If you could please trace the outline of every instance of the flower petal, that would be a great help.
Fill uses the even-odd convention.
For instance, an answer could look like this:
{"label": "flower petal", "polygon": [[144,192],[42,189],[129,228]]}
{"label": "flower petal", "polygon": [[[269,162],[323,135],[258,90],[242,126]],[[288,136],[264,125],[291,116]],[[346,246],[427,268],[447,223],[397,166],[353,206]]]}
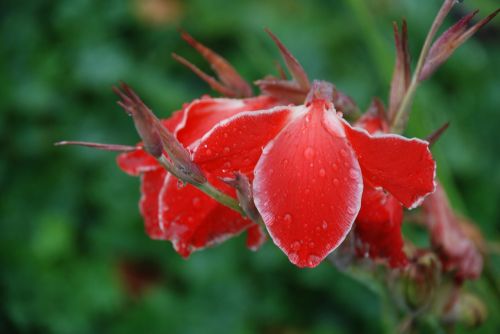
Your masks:
{"label": "flower petal", "polygon": [[351,227],[360,207],[362,188],[361,171],[355,156],[345,137],[343,129],[333,109],[324,110],[325,103],[318,104],[313,101],[311,109],[308,113],[294,120],[266,147],[255,169],[254,192],[255,203],[275,244],[285,252],[292,263],[300,267],[315,267],[344,240]]}
{"label": "flower petal", "polygon": [[[245,219],[238,213],[220,204],[191,185],[180,185],[175,177],[169,174],[165,178],[159,197],[160,228],[164,231],[166,239],[171,240],[176,251],[183,257],[189,256],[192,251],[213,245],[242,232],[253,223],[249,220]],[[224,188],[229,191],[233,191],[230,187],[215,179],[209,181],[219,188]]]}
{"label": "flower petal", "polygon": [[403,250],[404,244],[401,231],[401,226],[403,218],[403,209],[399,201],[392,196],[381,189],[376,189],[365,184],[361,203],[361,208],[356,219],[356,234],[362,242],[362,248],[369,253],[372,258],[382,258],[387,259],[391,267],[400,267],[407,265],[407,258]]}
{"label": "flower petal", "polygon": [[246,245],[249,249],[253,251],[257,251],[263,244],[265,241],[267,237],[261,226],[257,224],[254,224],[247,229],[247,234]]}
{"label": "flower petal", "polygon": [[141,198],[139,204],[140,211],[143,217],[146,231],[149,236],[153,239],[164,239],[164,233],[161,229],[159,223],[158,208],[159,210],[158,199],[160,191],[163,185],[166,174],[165,170],[160,168],[153,171],[143,173],[141,177]]}
{"label": "flower petal", "polygon": [[156,170],[160,168],[160,166],[154,157],[149,155],[142,147],[135,151],[119,154],[117,157],[117,163],[120,168],[125,172],[136,177],[142,173],[148,172]]}
{"label": "flower petal", "polygon": [[375,187],[380,186],[389,192],[408,208],[412,208],[418,206],[426,195],[434,191],[435,187],[435,164],[430,151],[428,142],[416,138],[410,139],[394,134],[382,134],[370,135],[363,129],[350,126],[347,122],[342,122],[352,146],[356,152],[363,174],[363,178],[368,180]]}
{"label": "flower petal", "polygon": [[176,133],[178,140],[187,147],[191,145],[198,140],[213,127],[218,123],[223,120],[242,112],[255,110],[266,109],[276,105],[276,99],[266,96],[260,96],[255,98],[243,99],[234,99],[220,98],[214,99],[206,97],[196,100],[187,106],[184,117]]}
{"label": "flower petal", "polygon": [[247,112],[239,114],[227,120],[221,122],[202,138],[200,144],[193,154],[193,160],[205,171],[220,176],[232,176],[232,172],[238,171],[252,178],[254,168],[258,160],[262,153],[262,148],[280,132],[290,119],[293,113],[293,107],[287,108],[278,107],[274,109],[256,112]]}
{"label": "flower petal", "polygon": [[445,270],[450,271],[455,270],[457,279],[475,279],[480,276],[483,266],[483,259],[478,249],[471,239],[465,234],[458,217],[456,216],[451,207],[445,192],[441,185],[438,185],[436,191],[424,201],[423,208],[426,215],[425,223],[430,231],[432,245],[438,251],[444,266]]}

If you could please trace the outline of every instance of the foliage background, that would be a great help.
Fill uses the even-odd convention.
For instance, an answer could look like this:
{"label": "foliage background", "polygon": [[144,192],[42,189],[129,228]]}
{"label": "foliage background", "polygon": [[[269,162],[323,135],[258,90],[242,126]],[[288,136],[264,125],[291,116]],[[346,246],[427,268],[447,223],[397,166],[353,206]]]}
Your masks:
{"label": "foliage background", "polygon": [[[372,96],[386,97],[394,58],[391,21],[406,17],[409,23],[411,51],[415,57],[441,1],[391,0],[368,1],[354,0],[325,1],[127,0],[17,1],[5,0],[0,5],[0,140],[2,151],[0,162],[0,333],[310,333],[391,332],[392,320],[387,317],[381,300],[368,289],[324,263],[315,270],[298,270],[269,242],[256,254],[245,249],[243,236],[207,251],[193,254],[189,262],[179,258],[168,243],[149,240],[144,233],[137,206],[139,180],[123,174],[116,167],[113,154],[81,148],[54,148],[51,143],[63,139],[132,144],[138,140],[131,122],[117,106],[110,87],[120,79],[130,83],[159,115],[164,116],[209,90],[205,84],[169,57],[173,50],[208,70],[202,59],[181,40],[176,29],[179,25],[229,59],[250,81],[274,71],[273,61],[280,56],[262,29],[267,26],[278,35],[302,63],[312,78],[331,80],[366,108]],[[500,123],[500,20],[496,20],[459,50],[443,68],[419,90],[408,135],[425,136],[446,121],[451,121],[451,127],[434,149],[441,176],[457,209],[475,220],[492,244],[500,240],[500,151],[498,127]],[[466,285],[488,304],[489,317],[485,325],[473,333],[500,333],[499,254],[488,257],[489,278]],[[495,0],[477,0],[458,5],[451,15],[455,19],[474,8],[480,8],[483,16],[499,5]]]}

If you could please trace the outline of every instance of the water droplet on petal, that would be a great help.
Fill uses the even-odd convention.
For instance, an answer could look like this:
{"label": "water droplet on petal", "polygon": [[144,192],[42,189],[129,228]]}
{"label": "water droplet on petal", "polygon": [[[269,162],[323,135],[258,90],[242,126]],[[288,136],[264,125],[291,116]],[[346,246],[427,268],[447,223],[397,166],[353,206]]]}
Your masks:
{"label": "water droplet on petal", "polygon": [[192,203],[194,207],[199,207],[201,202],[200,198],[196,197],[192,199]]}
{"label": "water droplet on petal", "polygon": [[324,168],[321,168],[319,172],[320,177],[324,177],[326,174],[326,172]]}
{"label": "water droplet on petal", "polygon": [[338,170],[338,166],[335,162],[334,164],[333,162],[332,167],[334,170]]}
{"label": "water droplet on petal", "polygon": [[347,157],[348,155],[347,151],[345,149],[341,149],[340,152],[342,156]]}
{"label": "water droplet on petal", "polygon": [[333,181],[334,185],[338,185],[339,184],[339,180],[336,178],[335,177]]}
{"label": "water droplet on petal", "polygon": [[308,256],[308,265],[312,267],[316,266],[317,265],[321,262],[321,258],[319,256],[312,254]]}
{"label": "water droplet on petal", "polygon": [[230,152],[230,148],[229,147],[225,147],[223,150],[225,154],[228,154]]}
{"label": "water droplet on petal", "polygon": [[312,159],[314,155],[314,151],[313,148],[309,147],[307,147],[304,152],[304,155],[306,159]]}
{"label": "water droplet on petal", "polygon": [[296,253],[294,252],[289,254],[289,258],[292,263],[297,264],[297,263],[299,259],[299,255]]}
{"label": "water droplet on petal", "polygon": [[292,218],[291,214],[287,213],[288,214],[285,214],[283,218],[285,222],[290,223],[292,220]]}
{"label": "water droplet on petal", "polygon": [[300,248],[300,242],[298,241],[296,241],[292,243],[291,248],[294,251],[298,251]]}
{"label": "water droplet on petal", "polygon": [[212,155],[212,151],[210,149],[206,149],[205,153],[207,154],[205,155],[210,155],[208,156]]}
{"label": "water droplet on petal", "polygon": [[327,221],[324,220],[322,223],[322,227],[325,231],[328,227],[328,225]]}
{"label": "water droplet on petal", "polygon": [[225,162],[223,165],[224,168],[229,169],[231,167],[231,163],[229,162]]}

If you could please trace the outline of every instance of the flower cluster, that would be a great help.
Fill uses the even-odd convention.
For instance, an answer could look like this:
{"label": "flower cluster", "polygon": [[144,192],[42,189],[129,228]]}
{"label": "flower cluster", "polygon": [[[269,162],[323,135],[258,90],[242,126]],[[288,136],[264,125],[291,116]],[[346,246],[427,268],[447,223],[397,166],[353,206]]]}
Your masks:
{"label": "flower cluster", "polygon": [[[444,191],[436,179],[436,165],[429,148],[446,129],[447,124],[425,140],[400,136],[406,125],[415,91],[420,83],[430,77],[455,49],[497,14],[499,10],[467,29],[476,12],[466,16],[434,40],[438,29],[456,1],[445,0],[429,32],[413,74],[410,68],[406,21],[401,28],[394,24],[396,60],[387,107],[376,97],[363,115],[355,102],[331,83],[310,79],[300,64],[275,35],[267,31],[279,49],[291,77],[279,66],[279,76],[268,76],[255,82],[261,93],[254,97],[252,88],[225,59],[183,31],[181,36],[210,63],[218,78],[210,76],[181,56],[173,54],[173,58],[190,69],[225,97],[219,98],[204,96],[184,105],[167,119],[158,119],[132,89],[124,83],[114,90],[120,98],[119,104],[133,119],[142,142],[134,146],[111,145],[80,142],[63,142],[59,144],[75,144],[122,152],[117,159],[119,167],[128,174],[141,177],[141,196],[139,205],[147,233],[152,239],[169,240],[180,255],[186,258],[194,251],[215,245],[231,237],[246,232],[248,248],[257,251],[268,235],[297,267],[315,267],[331,254],[334,264],[337,247],[352,260],[369,258],[390,268],[401,268],[410,281],[419,282],[419,291],[432,292],[438,275],[449,275],[457,283],[479,277],[483,263],[482,256],[459,216],[452,211]],[[419,222],[430,231],[431,249],[418,249],[402,236],[401,229],[406,210],[423,205]]]}
{"label": "flower cluster", "polygon": [[[144,219],[147,234],[154,239],[170,240],[178,253],[185,258],[196,250],[211,246],[246,231],[248,248],[256,250],[266,239],[265,228],[273,241],[288,257],[291,262],[300,267],[315,267],[339,246],[351,231],[356,241],[356,254],[382,260],[394,267],[404,267],[409,263],[401,230],[404,208],[412,209],[420,205],[425,197],[435,191],[435,163],[431,155],[428,141],[414,138],[409,139],[397,134],[404,121],[416,83],[427,78],[471,32],[464,27],[474,15],[469,15],[439,37],[426,54],[412,79],[410,71],[406,22],[400,32],[395,24],[396,58],[388,110],[378,98],[360,118],[358,108],[352,99],[328,82],[310,80],[300,64],[275,35],[267,31],[279,48],[291,76],[289,80],[281,67],[279,77],[269,76],[256,82],[262,94],[252,97],[252,88],[226,60],[183,31],[182,37],[211,64],[218,78],[210,76],[182,57],[173,53],[174,58],[192,70],[226,98],[203,97],[186,104],[166,119],[160,121],[127,84],[114,89],[121,99],[118,103],[132,117],[143,142],[133,147],[91,144],[95,147],[125,152],[118,157],[118,164],[126,173],[141,177],[140,211]],[[471,28],[476,30],[490,19],[493,15]],[[432,224],[431,232],[443,224]]]}

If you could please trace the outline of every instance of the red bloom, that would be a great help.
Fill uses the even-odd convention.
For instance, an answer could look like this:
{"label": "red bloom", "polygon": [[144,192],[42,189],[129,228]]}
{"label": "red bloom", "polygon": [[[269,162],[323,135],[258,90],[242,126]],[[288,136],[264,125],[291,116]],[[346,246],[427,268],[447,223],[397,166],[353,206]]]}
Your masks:
{"label": "red bloom", "polygon": [[194,151],[193,160],[204,170],[219,176],[226,176],[235,171],[246,173],[253,182],[253,193],[256,205],[273,240],[287,255],[291,262],[301,267],[315,267],[341,243],[351,228],[360,208],[363,185],[366,181],[375,187],[381,187],[390,193],[408,208],[417,205],[423,197],[434,189],[435,164],[428,148],[428,143],[417,139],[409,139],[396,135],[370,135],[363,129],[352,127],[337,114],[328,94],[328,86],[315,86],[308,103],[300,106],[278,107],[257,112],[244,112],[220,122],[202,138],[200,145]]}
{"label": "red bloom", "polygon": [[[139,144],[136,151],[120,154],[117,160],[119,166],[126,172],[132,175],[141,175],[141,191],[140,210],[145,222],[145,229],[150,238],[171,240],[176,251],[186,258],[192,251],[212,245],[249,228],[247,244],[250,249],[257,249],[263,242],[263,235],[257,226],[249,220],[242,217],[236,212],[220,204],[191,185],[180,186],[176,178],[166,172],[157,162],[154,158],[146,153]],[[214,125],[224,119],[245,111],[268,108],[276,104],[274,99],[262,96],[248,99],[214,99],[206,97],[192,102],[162,122],[165,127],[174,134],[182,144],[192,150],[197,148],[200,138]],[[209,181],[223,192],[235,197],[234,189],[208,174]]]}
{"label": "red bloom", "polygon": [[445,270],[448,271],[454,271],[458,280],[479,278],[483,265],[483,258],[475,245],[466,235],[461,227],[460,220],[454,213],[450,205],[447,197],[442,187],[438,185],[435,192],[426,199],[423,204],[423,208],[426,215],[425,222],[430,231],[432,245],[436,249],[439,254]]}
{"label": "red bloom", "polygon": [[[361,202],[361,208],[355,222],[357,238],[361,241],[358,251],[362,254],[367,253],[373,258],[379,258],[386,259],[392,267],[399,267],[407,264],[407,258],[403,250],[404,243],[401,232],[401,227],[403,220],[403,208],[400,202],[393,196],[381,188],[377,188],[365,181],[364,189]],[[363,128],[372,135],[379,133],[386,133],[390,130],[386,120],[384,107],[381,102],[375,99],[367,112],[357,121],[356,126]]]}

